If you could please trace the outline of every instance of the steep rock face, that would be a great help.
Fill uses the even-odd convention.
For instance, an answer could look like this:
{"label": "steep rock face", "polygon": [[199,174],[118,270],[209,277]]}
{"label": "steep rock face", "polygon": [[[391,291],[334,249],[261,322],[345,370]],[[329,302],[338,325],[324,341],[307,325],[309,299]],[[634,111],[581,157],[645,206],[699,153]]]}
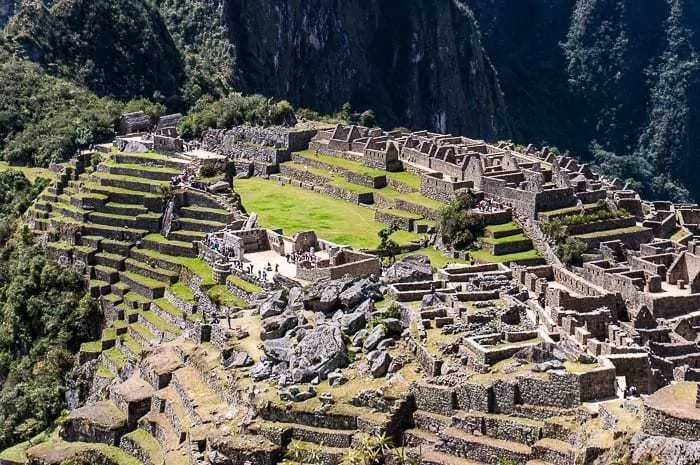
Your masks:
{"label": "steep rock face", "polygon": [[6,28],[8,35],[23,48],[29,58],[79,82],[101,96],[112,96],[125,99],[144,97],[160,100],[179,98],[180,88],[184,81],[184,66],[179,52],[157,10],[148,3],[137,0],[58,0],[49,7],[39,0],[24,0]]}
{"label": "steep rock face", "polygon": [[4,27],[10,18],[14,14],[15,6],[15,0],[0,0],[0,28]]}
{"label": "steep rock face", "polygon": [[313,107],[322,111],[335,111],[348,100],[357,108],[373,108],[382,122],[388,126],[401,124],[469,134],[490,138],[509,135],[509,120],[496,74],[482,47],[478,28],[470,10],[456,0],[412,0],[401,2],[385,0],[334,2],[323,0],[224,0],[224,21],[236,53],[236,87],[246,92],[257,92],[289,100],[298,105]]}

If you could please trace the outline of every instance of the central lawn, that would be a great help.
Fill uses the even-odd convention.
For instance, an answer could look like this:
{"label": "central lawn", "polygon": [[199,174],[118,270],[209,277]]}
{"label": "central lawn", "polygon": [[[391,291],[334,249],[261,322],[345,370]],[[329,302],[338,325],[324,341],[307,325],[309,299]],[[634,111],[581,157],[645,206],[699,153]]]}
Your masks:
{"label": "central lawn", "polygon": [[[240,194],[243,204],[249,212],[257,212],[261,225],[274,228],[282,228],[285,234],[290,235],[300,231],[313,230],[322,238],[343,245],[349,245],[355,248],[375,248],[379,243],[377,232],[387,226],[373,219],[374,212],[370,209],[341,200],[328,197],[322,194],[288,185],[282,185],[259,178],[240,179],[234,181],[234,190]],[[396,242],[405,243],[420,237],[416,234],[398,230],[392,237]]]}

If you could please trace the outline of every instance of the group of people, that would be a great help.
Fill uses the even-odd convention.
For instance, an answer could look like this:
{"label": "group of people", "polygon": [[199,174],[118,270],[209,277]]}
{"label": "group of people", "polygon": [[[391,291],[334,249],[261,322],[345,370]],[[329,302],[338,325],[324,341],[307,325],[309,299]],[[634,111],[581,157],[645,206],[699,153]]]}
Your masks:
{"label": "group of people", "polygon": [[504,206],[499,202],[494,201],[490,199],[485,199],[478,202],[475,209],[485,212],[494,212],[503,210]]}
{"label": "group of people", "polygon": [[230,259],[234,252],[231,247],[228,246],[223,239],[218,237],[213,234],[208,234],[204,241],[206,246],[224,256],[227,260]]}
{"label": "group of people", "polygon": [[285,256],[287,263],[298,264],[296,263],[307,262],[313,264],[315,264],[317,260],[317,255],[316,257],[315,252],[313,246],[308,252],[294,252],[290,254],[286,254]]}

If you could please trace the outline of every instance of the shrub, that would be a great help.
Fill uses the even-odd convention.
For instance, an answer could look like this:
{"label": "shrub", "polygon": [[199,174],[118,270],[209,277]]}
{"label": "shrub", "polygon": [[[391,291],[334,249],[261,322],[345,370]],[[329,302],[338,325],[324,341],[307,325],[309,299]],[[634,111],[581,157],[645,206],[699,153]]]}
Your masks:
{"label": "shrub", "polygon": [[564,264],[579,266],[582,264],[582,255],[587,251],[586,245],[578,239],[573,237],[569,237],[557,248],[557,255]]}
{"label": "shrub", "polygon": [[483,216],[472,211],[474,204],[474,200],[472,194],[468,192],[464,192],[458,194],[455,200],[447,207],[442,210],[438,219],[437,228],[444,245],[456,249],[464,249],[472,246],[476,239],[482,232],[485,226]]}

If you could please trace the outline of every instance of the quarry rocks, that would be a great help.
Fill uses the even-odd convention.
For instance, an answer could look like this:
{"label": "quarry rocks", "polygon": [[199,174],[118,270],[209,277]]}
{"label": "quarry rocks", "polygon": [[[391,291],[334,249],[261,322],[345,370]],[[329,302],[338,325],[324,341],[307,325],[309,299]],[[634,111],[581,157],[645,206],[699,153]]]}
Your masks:
{"label": "quarry rocks", "polygon": [[389,283],[401,283],[423,281],[427,281],[432,280],[433,274],[429,258],[421,255],[410,255],[396,262],[387,269],[384,274],[385,280]]}

